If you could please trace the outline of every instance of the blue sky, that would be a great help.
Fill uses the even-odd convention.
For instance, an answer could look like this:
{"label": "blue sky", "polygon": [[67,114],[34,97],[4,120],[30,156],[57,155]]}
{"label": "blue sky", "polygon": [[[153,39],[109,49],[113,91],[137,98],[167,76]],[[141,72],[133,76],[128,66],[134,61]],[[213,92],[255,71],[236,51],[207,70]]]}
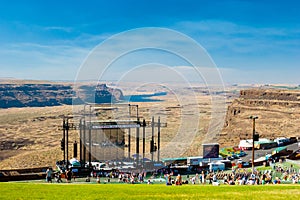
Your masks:
{"label": "blue sky", "polygon": [[0,77],[11,77],[25,79],[64,80],[74,80],[77,72],[84,60],[95,46],[117,33],[135,28],[148,27],[161,27],[173,29],[183,33],[192,38],[205,48],[220,70],[226,83],[289,83],[300,84],[299,76],[300,70],[300,4],[297,0],[275,1],[267,0],[253,1],[239,0],[215,1],[187,0],[183,1],[169,0],[162,1],[154,0],[136,1],[132,0],[124,1],[40,1],[36,0],[20,1],[2,1],[0,7]]}

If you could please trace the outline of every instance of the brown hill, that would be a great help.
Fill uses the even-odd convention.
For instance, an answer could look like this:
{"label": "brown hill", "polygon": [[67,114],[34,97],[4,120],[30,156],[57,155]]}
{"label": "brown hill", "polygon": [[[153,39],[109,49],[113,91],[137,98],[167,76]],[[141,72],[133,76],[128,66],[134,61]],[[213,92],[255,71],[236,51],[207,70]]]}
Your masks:
{"label": "brown hill", "polygon": [[[60,141],[62,137],[62,132],[61,128],[62,122],[62,115],[73,114],[74,110],[72,106],[66,105],[51,107],[29,107],[0,109],[0,136],[1,140],[0,147],[0,169],[38,167],[50,165],[54,166],[56,160],[62,160],[62,152],[60,149]],[[201,155],[202,148],[201,144],[208,131],[208,126],[211,116],[211,97],[202,92],[205,88],[194,93],[193,89],[176,89],[174,93],[179,95],[183,99],[179,99],[172,92],[158,98],[163,101],[143,102],[135,102],[138,106],[139,118],[145,118],[148,122],[154,115],[156,120],[159,115],[162,122],[166,122],[168,126],[161,129],[161,143],[162,151],[161,158],[177,157],[184,156],[194,156]],[[149,155],[149,142],[151,138],[151,128],[146,128],[146,157],[150,158]],[[70,133],[70,146],[76,139],[78,143],[78,130],[72,130]],[[114,111],[104,111],[97,115],[100,119],[110,119],[109,113]],[[124,111],[128,117],[128,105],[121,105],[116,112]],[[132,93],[132,86],[130,85],[127,90],[121,89],[127,95]],[[199,109],[200,114],[198,117],[194,115],[195,111]],[[187,140],[191,140],[192,143],[187,146],[184,145]],[[135,144],[131,146],[131,152],[135,152]],[[187,130],[184,126],[190,126],[194,129]],[[136,113],[135,107],[133,107],[132,114]],[[192,100],[191,95],[195,95],[196,99]],[[130,139],[134,144],[135,136]],[[193,135],[192,139],[186,136]],[[83,109],[83,105],[78,107]],[[152,92],[154,90],[145,90]],[[83,87],[82,90],[87,89]],[[71,149],[69,149],[71,155]]]}
{"label": "brown hill", "polygon": [[[63,105],[54,107],[26,107],[18,108],[0,109],[0,169],[4,169],[30,167],[38,167],[48,165],[54,166],[56,160],[62,160],[62,153],[60,149],[60,141],[62,134],[60,127],[62,123],[62,116],[74,113],[73,106]],[[229,105],[223,130],[218,139],[222,146],[229,146],[238,145],[239,139],[250,138],[252,133],[252,122],[249,118],[250,115],[256,115],[259,117],[256,124],[256,129],[259,133],[261,137],[274,138],[281,136],[300,136],[300,129],[298,125],[300,121],[300,90],[258,89],[248,89],[246,90],[241,90],[239,98],[232,101],[232,99],[237,97],[236,92],[226,94]],[[183,144],[182,135],[189,135],[184,127],[180,129],[181,126],[192,126],[197,125],[194,130],[196,133],[191,143],[180,156],[197,156],[202,154],[202,142],[211,135],[207,135],[212,114],[211,96],[205,93],[205,88],[199,87],[200,88],[187,89],[177,88],[173,95],[172,92],[158,98],[164,101],[144,102],[137,103],[139,106],[139,116],[149,120],[153,115],[157,121],[157,116],[160,116],[162,122],[166,122],[168,126],[161,129],[161,144],[163,148],[161,158],[174,157],[178,147]],[[81,99],[93,98],[92,92],[97,86],[85,86],[77,89],[78,95]],[[105,85],[101,85],[97,87],[97,91],[108,91],[116,97],[122,98],[122,92],[110,89]],[[74,140],[78,140],[78,132],[73,130],[71,134],[70,145]],[[121,88],[126,95],[131,94],[133,86],[129,85],[127,89]],[[149,142],[151,133],[151,129],[147,129],[146,135],[147,145]],[[107,113],[103,112],[98,117],[108,118]],[[198,118],[194,114],[196,109],[199,109],[200,114]],[[135,152],[135,145],[132,145],[131,152]],[[231,88],[231,91],[237,91],[241,88]],[[191,95],[195,95],[197,101],[192,100]],[[220,114],[226,113],[226,110],[221,109]],[[124,108],[127,113],[129,111],[126,104]],[[183,97],[180,101],[175,94]],[[218,125],[223,126],[223,119]],[[147,91],[154,91],[144,89],[143,94]],[[145,152],[149,152],[148,145]],[[167,146],[171,146],[171,150],[168,150]],[[135,137],[131,137],[133,143]],[[104,96],[109,93],[103,92]],[[14,85],[21,85],[19,82]],[[220,97],[224,97],[221,92]],[[33,84],[42,84],[40,83],[30,83]],[[131,112],[135,113],[135,109]],[[179,140],[176,139],[178,135]]]}
{"label": "brown hill", "polygon": [[240,139],[252,138],[252,121],[248,118],[252,115],[258,116],[256,123],[256,130],[260,135],[260,137],[269,138],[271,139],[282,136],[289,137],[300,135],[300,130],[299,126],[300,120],[300,91],[298,90],[261,89],[249,89],[240,91],[240,97],[234,100],[228,109],[223,131],[220,136],[219,141],[222,146],[228,146],[237,145]]}

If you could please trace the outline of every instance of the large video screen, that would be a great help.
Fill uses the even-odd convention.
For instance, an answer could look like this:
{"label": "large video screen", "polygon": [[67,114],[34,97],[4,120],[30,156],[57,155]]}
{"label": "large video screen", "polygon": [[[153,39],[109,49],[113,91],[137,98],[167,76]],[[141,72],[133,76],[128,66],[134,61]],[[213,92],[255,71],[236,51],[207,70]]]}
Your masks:
{"label": "large video screen", "polygon": [[218,158],[219,156],[219,144],[203,144],[203,158]]}

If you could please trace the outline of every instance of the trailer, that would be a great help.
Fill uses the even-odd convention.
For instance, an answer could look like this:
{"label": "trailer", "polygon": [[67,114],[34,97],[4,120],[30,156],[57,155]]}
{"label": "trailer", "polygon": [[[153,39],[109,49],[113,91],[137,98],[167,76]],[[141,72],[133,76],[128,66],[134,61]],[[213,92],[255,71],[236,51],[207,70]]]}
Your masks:
{"label": "trailer", "polygon": [[199,157],[187,157],[187,165],[190,166],[204,166],[211,162],[213,162],[223,160],[222,156],[220,156],[216,158],[204,158],[201,156],[197,156]]}
{"label": "trailer", "polygon": [[209,169],[211,171],[221,171],[225,170],[225,163],[219,162],[210,162],[212,163],[208,163]]}

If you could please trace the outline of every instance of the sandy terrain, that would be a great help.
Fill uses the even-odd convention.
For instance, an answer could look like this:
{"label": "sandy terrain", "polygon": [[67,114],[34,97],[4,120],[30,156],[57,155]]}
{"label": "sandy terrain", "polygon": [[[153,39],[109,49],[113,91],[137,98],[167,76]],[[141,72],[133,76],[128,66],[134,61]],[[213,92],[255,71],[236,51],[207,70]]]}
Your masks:
{"label": "sandy terrain", "polygon": [[[153,115],[156,121],[159,115],[162,123],[167,123],[167,127],[161,129],[161,158],[184,156],[197,156],[202,154],[202,142],[206,141],[213,142],[217,142],[218,135],[215,131],[223,127],[224,118],[210,124],[213,111],[217,116],[225,116],[225,109],[222,103],[224,99],[222,95],[214,102],[221,102],[221,104],[216,103],[213,107],[211,103],[212,97],[199,90],[194,93],[190,91],[192,90],[179,88],[176,92],[175,89],[166,96],[156,97],[164,101],[154,102],[134,103],[139,105],[139,116],[146,119],[146,121],[150,121]],[[21,168],[44,166],[54,166],[57,160],[62,160],[63,156],[60,147],[60,141],[62,137],[62,132],[61,128],[62,120],[62,116],[74,113],[71,106],[58,106],[54,107],[28,108],[12,108],[0,110],[0,132],[1,144],[0,169]],[[78,131],[75,130],[70,132],[71,137],[70,142],[71,143],[78,138]],[[149,152],[149,143],[151,131],[149,127],[146,133],[147,147],[146,152]],[[125,94],[129,94],[130,90],[130,86],[127,90],[123,88]],[[131,152],[135,152],[135,145],[132,145]],[[141,92],[146,93],[148,88],[143,88]],[[159,91],[159,89],[149,91],[154,92]],[[132,112],[135,113],[134,107]],[[107,117],[104,113],[102,116]],[[132,142],[136,139],[133,137]]]}
{"label": "sandy terrain", "polygon": [[[171,87],[147,85],[137,85],[131,83],[121,88],[117,85],[125,95],[150,94],[165,91],[169,93],[165,96],[152,97],[163,101],[136,103],[131,103],[138,106],[139,117],[150,122],[153,115],[156,122],[159,116],[162,123],[167,123],[167,127],[161,127],[161,158],[202,155],[202,143],[219,142],[221,147],[238,145],[239,140],[249,138],[252,132],[252,124],[248,116],[256,114],[259,118],[256,124],[256,129],[260,136],[271,139],[282,136],[299,136],[300,102],[297,96],[300,92],[294,91],[284,96],[286,92],[274,94],[273,89],[271,95],[256,96],[251,92],[248,97],[237,99],[241,87],[233,87],[227,88],[226,99],[223,92],[211,96],[203,86],[194,86],[193,89],[176,85]],[[45,166],[54,166],[56,161],[63,159],[63,154],[60,148],[60,141],[62,137],[62,121],[63,115],[75,114],[84,108],[80,106],[75,109],[71,106],[56,106],[54,107],[16,108],[0,109],[0,169],[23,168]],[[94,119],[128,119],[128,103],[113,105],[119,107],[118,111],[101,111]],[[146,157],[150,158],[149,151],[149,144],[151,137],[151,128],[146,128]],[[71,146],[74,141],[79,139],[79,130],[71,130],[69,145]],[[135,136],[131,137],[131,153],[135,154]],[[131,110],[132,118],[136,115],[136,108],[134,105]],[[69,155],[71,155],[72,148],[69,148]],[[124,154],[127,156],[127,149]],[[75,119],[73,123],[78,123]]]}

